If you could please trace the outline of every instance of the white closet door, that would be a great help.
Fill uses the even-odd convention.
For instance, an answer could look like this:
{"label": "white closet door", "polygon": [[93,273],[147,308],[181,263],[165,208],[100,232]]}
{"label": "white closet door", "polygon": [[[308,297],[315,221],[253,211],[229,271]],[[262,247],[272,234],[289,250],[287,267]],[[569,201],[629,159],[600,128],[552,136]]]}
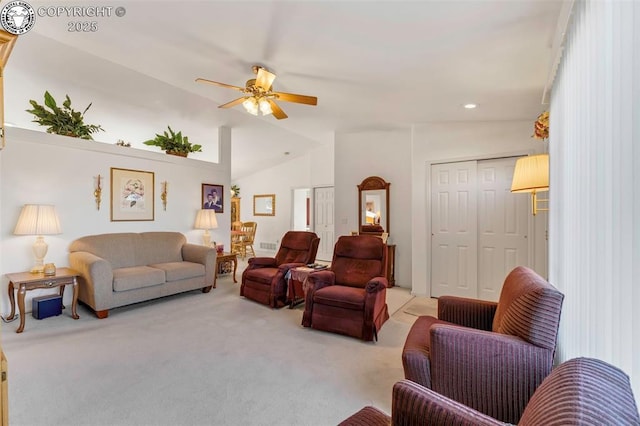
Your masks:
{"label": "white closet door", "polygon": [[431,218],[432,240],[431,244],[432,260],[431,286],[432,296],[453,295],[473,298],[477,298],[477,181],[477,161],[432,165],[431,170],[431,190],[432,212]]}
{"label": "white closet door", "polygon": [[334,209],[334,187],[320,187],[314,189],[314,231],[320,237],[320,241],[316,259],[318,260],[331,261],[332,259],[335,240]]}
{"label": "white closet door", "polygon": [[511,193],[510,189],[516,158],[502,158],[482,161],[478,161],[478,299],[497,301],[506,275],[517,265],[528,265],[528,243],[529,197]]}

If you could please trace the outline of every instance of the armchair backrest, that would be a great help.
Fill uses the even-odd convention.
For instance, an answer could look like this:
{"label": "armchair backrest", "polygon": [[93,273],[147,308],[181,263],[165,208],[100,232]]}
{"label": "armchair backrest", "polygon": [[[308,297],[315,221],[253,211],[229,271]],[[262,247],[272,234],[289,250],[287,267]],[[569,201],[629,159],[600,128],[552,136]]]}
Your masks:
{"label": "armchair backrest", "polygon": [[315,262],[316,256],[320,239],[314,232],[298,231],[288,231],[283,237],[277,254],[275,258],[278,265],[289,263],[302,263],[306,264]]}
{"label": "armchair backrest", "polygon": [[599,425],[640,425],[640,419],[628,376],[616,367],[598,359],[588,358],[576,358],[565,362],[553,370],[537,389],[527,404],[519,423],[523,425],[576,425],[580,424]]}
{"label": "armchair backrest", "polygon": [[385,275],[387,256],[385,244],[382,239],[376,236],[366,235],[359,235],[355,236],[341,236],[336,243],[334,249],[334,253],[331,265],[331,269],[335,274],[335,280],[336,284],[354,287],[359,287],[364,288],[372,278]]}
{"label": "armchair backrest", "polygon": [[532,344],[547,349],[555,350],[561,310],[564,295],[531,269],[522,266],[518,266],[510,272],[505,280],[498,303],[492,326],[492,331],[499,333],[517,336]]}

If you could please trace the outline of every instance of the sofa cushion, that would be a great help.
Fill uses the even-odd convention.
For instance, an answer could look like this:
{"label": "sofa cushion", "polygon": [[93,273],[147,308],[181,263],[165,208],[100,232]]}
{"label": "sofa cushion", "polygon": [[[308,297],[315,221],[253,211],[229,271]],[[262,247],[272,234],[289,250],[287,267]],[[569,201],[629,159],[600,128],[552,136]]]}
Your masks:
{"label": "sofa cushion", "polygon": [[186,237],[182,234],[178,232],[145,232],[139,234],[139,238],[135,240],[136,246],[136,253],[137,265],[145,265],[158,264],[170,262],[179,262],[183,260],[182,253],[182,248],[186,243]]}
{"label": "sofa cushion", "polygon": [[159,269],[165,272],[166,280],[168,282],[204,276],[205,274],[205,269],[204,265],[191,262],[171,262],[147,265],[151,267]]}
{"label": "sofa cushion", "polygon": [[243,275],[243,279],[246,277],[247,280],[259,283],[270,286],[272,282],[274,277],[278,273],[278,268],[257,268],[248,270]]}
{"label": "sofa cushion", "polygon": [[147,266],[137,266],[133,267],[115,269],[113,272],[113,291],[124,291],[153,286],[165,283],[165,271]]}
{"label": "sofa cushion", "polygon": [[358,310],[364,310],[365,297],[366,295],[365,290],[361,288],[336,285],[328,286],[314,292],[314,303],[347,309]]}
{"label": "sofa cushion", "polygon": [[93,235],[82,237],[72,242],[69,248],[69,252],[78,252],[82,251],[91,253],[108,261],[113,269],[123,268],[144,265],[136,262],[136,246],[135,242],[139,236],[134,233],[114,233],[108,234]]}

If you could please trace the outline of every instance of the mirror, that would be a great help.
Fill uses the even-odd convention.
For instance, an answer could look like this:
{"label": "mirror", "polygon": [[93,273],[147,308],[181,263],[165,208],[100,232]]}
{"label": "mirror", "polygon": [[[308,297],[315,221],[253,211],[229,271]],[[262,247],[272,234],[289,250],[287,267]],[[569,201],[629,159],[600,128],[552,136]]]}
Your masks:
{"label": "mirror", "polygon": [[265,194],[263,195],[254,195],[253,204],[253,216],[275,216],[275,194]]}
{"label": "mirror", "polygon": [[358,187],[359,219],[359,232],[365,234],[371,234],[380,235],[384,233],[389,233],[389,188],[390,184],[380,177],[372,176],[364,179]]}

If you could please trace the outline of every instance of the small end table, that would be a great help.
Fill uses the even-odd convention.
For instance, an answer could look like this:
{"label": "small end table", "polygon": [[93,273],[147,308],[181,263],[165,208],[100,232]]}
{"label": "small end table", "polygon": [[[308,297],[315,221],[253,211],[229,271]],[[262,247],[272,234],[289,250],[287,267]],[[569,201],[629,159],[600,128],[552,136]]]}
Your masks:
{"label": "small end table", "polygon": [[14,291],[17,286],[18,290],[18,305],[20,320],[20,324],[16,332],[19,333],[23,332],[25,323],[25,306],[24,302],[26,291],[41,288],[50,288],[59,287],[59,295],[63,297],[65,285],[73,285],[73,294],[71,310],[71,315],[73,319],[80,319],[76,311],[78,294],[78,283],[77,279],[80,274],[71,268],[62,268],[57,268],[55,275],[45,275],[42,273],[34,273],[26,272],[5,274],[9,280],[8,289],[8,294],[11,306],[11,314],[6,318],[8,321],[13,320],[15,313],[15,304]]}
{"label": "small end table", "polygon": [[288,285],[288,295],[289,309],[293,309],[297,305],[304,302],[305,300],[307,289],[305,283],[309,274],[318,270],[323,270],[304,266],[303,266],[290,269],[290,279]]}
{"label": "small end table", "polygon": [[237,263],[237,253],[233,252],[234,253],[230,253],[218,253],[217,256],[215,275],[213,287],[216,288],[216,284],[217,280],[219,267],[220,263],[229,261],[233,263],[233,279],[234,283],[237,283],[236,277]]}

